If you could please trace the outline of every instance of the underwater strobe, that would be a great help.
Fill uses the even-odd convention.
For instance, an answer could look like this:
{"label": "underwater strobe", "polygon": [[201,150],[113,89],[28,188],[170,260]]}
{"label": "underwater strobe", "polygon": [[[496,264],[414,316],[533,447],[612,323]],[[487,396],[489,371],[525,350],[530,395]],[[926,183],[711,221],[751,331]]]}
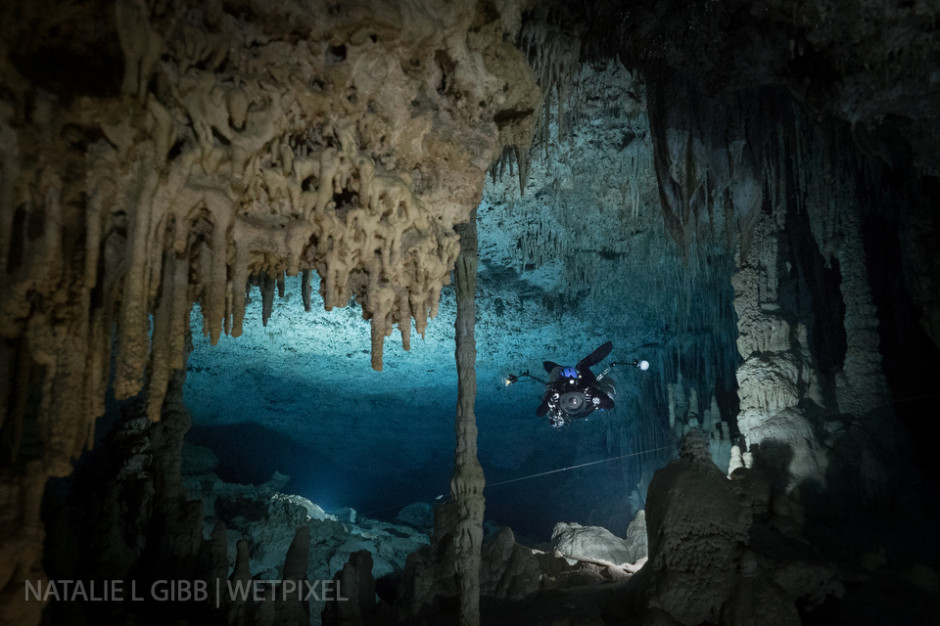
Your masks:
{"label": "underwater strobe", "polygon": [[[528,370],[521,374],[517,375],[511,373],[507,375],[502,379],[503,385],[507,387],[519,382],[521,378],[528,378],[543,384],[548,384],[547,382],[537,377],[531,375]],[[642,371],[647,371],[650,367],[649,361],[644,359],[635,359],[629,364]],[[617,366],[627,364],[620,362],[612,362],[601,374],[597,376],[597,380],[601,380],[609,373],[611,369]]]}
{"label": "underwater strobe", "polygon": [[518,375],[513,374],[509,374],[502,379],[504,386],[508,387],[513,384],[518,383],[520,378],[528,378],[543,384],[547,384],[546,382],[536,377],[531,375],[528,370],[517,376]]}

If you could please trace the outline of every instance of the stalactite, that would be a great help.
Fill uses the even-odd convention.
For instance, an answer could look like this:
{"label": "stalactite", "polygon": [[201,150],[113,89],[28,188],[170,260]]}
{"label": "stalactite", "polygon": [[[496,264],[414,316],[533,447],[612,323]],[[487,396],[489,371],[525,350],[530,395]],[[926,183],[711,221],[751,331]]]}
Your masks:
{"label": "stalactite", "polygon": [[458,400],[455,426],[457,441],[454,476],[451,481],[451,493],[457,513],[454,541],[456,550],[455,562],[460,606],[459,619],[460,626],[477,626],[480,622],[480,566],[483,532],[484,497],[483,492],[485,481],[482,468],[477,458],[477,429],[474,408],[476,393],[475,299],[478,256],[476,225],[476,211],[473,210],[468,224],[459,227],[461,247],[455,271],[455,285],[457,298],[456,339],[456,358],[458,373]]}
{"label": "stalactite", "polygon": [[122,400],[131,397],[140,389],[143,379],[143,368],[149,349],[146,294],[149,290],[150,273],[147,264],[151,254],[149,247],[155,238],[153,197],[158,182],[155,165],[149,156],[137,163],[135,176],[138,180],[138,186],[128,190],[127,202],[138,208],[128,216],[127,266],[118,322],[118,338],[119,348],[113,385],[115,397]]}
{"label": "stalactite", "polygon": [[888,391],[882,368],[878,322],[872,297],[860,224],[862,208],[856,194],[860,184],[857,179],[861,174],[851,159],[837,156],[828,161],[819,160],[820,140],[816,133],[808,132],[809,137],[805,141],[815,148],[806,154],[807,163],[813,163],[813,169],[830,176],[838,187],[835,191],[831,185],[822,185],[803,174],[802,182],[807,188],[805,201],[810,207],[808,214],[812,234],[828,266],[836,266],[840,278],[839,290],[844,308],[842,324],[847,340],[841,370],[836,376],[836,400],[841,411],[859,416],[885,406],[888,401]]}
{"label": "stalactite", "polygon": [[311,273],[309,269],[306,269],[302,271],[301,286],[302,299],[305,311],[311,311],[312,306],[311,301],[312,290],[310,281],[311,279]]}
{"label": "stalactite", "polygon": [[266,272],[259,273],[259,284],[262,297],[262,324],[266,326],[273,310],[274,295],[275,287],[275,280],[269,276]]}
{"label": "stalactite", "polygon": [[[561,27],[549,24],[541,20],[531,20],[521,33],[521,45],[527,53],[540,87],[546,95],[541,106],[534,150],[544,150],[544,159],[548,160],[548,148],[553,120],[559,140],[564,140],[567,135],[566,109],[568,97],[571,92],[568,87],[579,69],[581,43],[579,38]],[[552,103],[555,107],[555,116],[552,115]]]}
{"label": "stalactite", "polygon": [[[200,304],[205,334],[215,343],[222,333],[241,334],[248,277],[263,271],[281,291],[283,274],[318,271],[325,308],[348,305],[353,295],[376,327],[372,364],[381,369],[381,343],[397,323],[407,346],[411,321],[422,335],[454,266],[459,247],[453,229],[479,202],[485,170],[509,136],[517,146],[532,129],[540,95],[523,55],[513,47],[520,4],[503,2],[498,10],[477,16],[477,3],[446,3],[429,12],[406,6],[392,16],[414,28],[385,23],[373,36],[346,42],[346,58],[339,62],[322,53],[325,42],[350,38],[374,18],[361,3],[347,3],[335,12],[298,14],[281,2],[245,16],[217,3],[209,13],[184,0],[176,19],[167,21],[161,9],[136,0],[123,0],[101,21],[89,24],[80,10],[72,27],[91,34],[124,79],[63,97],[52,92],[36,66],[14,62],[5,39],[0,46],[0,273],[8,291],[0,312],[0,370],[10,374],[17,362],[26,363],[23,394],[2,398],[4,404],[41,396],[27,412],[4,406],[4,438],[21,418],[24,432],[38,432],[34,453],[42,463],[15,466],[31,473],[16,484],[40,484],[49,476],[71,473],[71,462],[92,439],[94,419],[102,413],[112,359],[115,397],[127,398],[145,391],[151,419],[157,420],[170,371],[181,365],[181,339],[193,302]],[[38,554],[12,547],[26,531],[15,523],[0,532],[0,552],[18,571],[31,572]],[[434,64],[411,65],[445,48],[457,57],[444,94],[429,86]],[[58,65],[69,53],[39,38],[30,53]],[[4,16],[36,13],[40,31],[50,31],[40,15],[18,0],[3,9]],[[12,518],[31,525],[33,517],[20,501]],[[271,33],[304,32],[296,41]],[[16,588],[0,575],[3,594]],[[19,28],[5,19],[4,34]]]}
{"label": "stalactite", "polygon": [[164,397],[172,372],[183,367],[183,356],[188,328],[181,327],[181,323],[189,313],[188,283],[187,278],[188,265],[178,260],[171,249],[164,254],[164,280],[161,289],[161,293],[154,316],[152,348],[149,370],[150,387],[151,391],[148,395],[148,416],[160,415]]}

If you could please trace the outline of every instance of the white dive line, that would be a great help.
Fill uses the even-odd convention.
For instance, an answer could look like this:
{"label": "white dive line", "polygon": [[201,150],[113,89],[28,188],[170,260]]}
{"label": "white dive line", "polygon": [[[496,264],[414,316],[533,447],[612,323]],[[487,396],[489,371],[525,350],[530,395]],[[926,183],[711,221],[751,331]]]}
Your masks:
{"label": "white dive line", "polygon": [[625,458],[668,449],[673,449],[675,445],[671,445],[623,455],[617,457],[579,464],[578,465],[561,468],[510,479],[485,485],[485,488],[489,488],[538,477],[567,471],[593,465],[610,462]]}
{"label": "white dive line", "polygon": [[[598,464],[610,462],[625,458],[637,456],[648,453],[670,449],[675,449],[675,444],[671,445],[655,448],[611,458],[599,460],[528,475],[485,485],[484,489],[530,479],[543,476],[567,471]],[[362,514],[367,517],[373,514],[397,508],[401,508],[410,503],[402,503],[404,504],[390,506],[372,510]],[[448,496],[445,494],[441,494],[432,499],[435,500],[441,500]]]}

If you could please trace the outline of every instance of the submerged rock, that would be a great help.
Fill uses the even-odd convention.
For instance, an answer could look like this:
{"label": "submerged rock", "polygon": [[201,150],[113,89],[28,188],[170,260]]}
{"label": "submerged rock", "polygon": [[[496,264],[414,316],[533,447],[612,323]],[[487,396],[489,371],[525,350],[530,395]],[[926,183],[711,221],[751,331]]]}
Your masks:
{"label": "submerged rock", "polygon": [[554,528],[551,541],[552,548],[564,556],[573,564],[576,560],[587,559],[600,560],[616,564],[632,562],[630,551],[625,540],[616,536],[607,529],[596,526],[583,526],[577,523],[568,523],[560,522]]}
{"label": "submerged rock", "polygon": [[[309,539],[306,564],[306,579],[311,582],[333,580],[356,553],[368,552],[370,559],[357,561],[359,569],[368,561],[370,572],[358,572],[357,579],[370,576],[373,581],[386,576],[398,576],[403,570],[409,554],[428,544],[428,536],[413,527],[369,519],[348,508],[339,510],[337,515],[326,512],[320,506],[301,496],[280,492],[289,478],[277,474],[269,481],[260,485],[243,485],[224,482],[213,474],[186,477],[186,486],[191,496],[204,501],[207,515],[204,521],[204,530],[224,521],[228,537],[228,568],[234,568],[238,558],[248,557],[247,569],[255,580],[280,580],[284,575],[285,558],[300,531]],[[326,597],[315,594],[308,599],[311,624],[319,624]],[[236,554],[236,546],[245,555]]]}

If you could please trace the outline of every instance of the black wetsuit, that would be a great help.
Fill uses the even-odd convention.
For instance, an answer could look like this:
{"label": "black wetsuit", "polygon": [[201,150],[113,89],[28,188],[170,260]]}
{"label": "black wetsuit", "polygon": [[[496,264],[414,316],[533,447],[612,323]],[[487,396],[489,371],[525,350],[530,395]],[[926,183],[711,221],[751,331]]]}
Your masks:
{"label": "black wetsuit", "polygon": [[573,419],[585,418],[597,409],[612,409],[615,401],[604,391],[598,388],[597,380],[590,367],[598,363],[608,356],[612,349],[612,343],[608,341],[578,363],[575,367],[577,378],[567,378],[560,375],[564,367],[550,361],[543,362],[544,369],[551,375],[540,404],[536,410],[537,416],[543,416],[547,414],[553,426],[563,426]]}

